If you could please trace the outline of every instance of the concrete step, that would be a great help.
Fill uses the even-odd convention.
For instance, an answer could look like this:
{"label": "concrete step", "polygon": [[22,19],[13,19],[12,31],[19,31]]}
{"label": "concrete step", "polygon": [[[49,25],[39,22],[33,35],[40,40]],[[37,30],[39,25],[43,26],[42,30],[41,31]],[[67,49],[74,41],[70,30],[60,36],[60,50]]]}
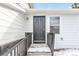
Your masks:
{"label": "concrete step", "polygon": [[27,55],[30,56],[51,56],[51,52],[49,47],[45,44],[32,44],[30,48],[29,47]]}
{"label": "concrete step", "polygon": [[51,56],[51,53],[47,52],[29,52],[27,56]]}
{"label": "concrete step", "polygon": [[45,43],[45,40],[34,40],[34,43]]}

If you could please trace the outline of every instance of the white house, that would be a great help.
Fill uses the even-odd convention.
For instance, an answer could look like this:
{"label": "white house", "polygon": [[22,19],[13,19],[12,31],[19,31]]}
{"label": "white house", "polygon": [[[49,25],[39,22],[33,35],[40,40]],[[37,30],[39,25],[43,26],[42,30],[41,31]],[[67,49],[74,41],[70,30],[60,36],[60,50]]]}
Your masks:
{"label": "white house", "polygon": [[[47,33],[53,32],[54,34],[55,32],[54,47],[55,49],[66,48],[79,48],[79,9],[46,9],[48,10],[44,9],[46,10],[34,9],[32,9],[28,6],[32,6],[30,3],[30,5],[26,3],[27,4],[18,4],[0,3],[0,45],[3,45],[9,43],[9,42],[18,40],[24,37],[25,37],[25,32],[31,32],[32,34],[32,44],[34,44],[34,40],[36,42],[45,42],[43,43],[47,44]],[[24,6],[26,7],[23,7]],[[40,35],[37,35],[38,34]],[[37,39],[38,38],[40,39]]]}
{"label": "white house", "polygon": [[28,21],[27,20],[28,24],[27,22],[28,26],[31,26],[29,27],[28,27],[27,31],[32,32],[33,32],[33,16],[45,16],[45,27],[46,37],[45,41],[47,44],[47,33],[51,32],[50,31],[50,25],[51,27],[50,22],[52,21],[51,18],[52,17],[59,17],[59,33],[56,33],[55,36],[55,43],[54,41],[55,45],[54,48],[79,48],[79,40],[78,42],[79,35],[78,37],[79,31],[78,32],[79,26],[78,27],[79,22],[79,10],[77,9],[68,9],[62,10],[64,9],[59,9],[55,10],[57,9],[53,10],[55,9],[51,10],[40,10],[33,9],[29,10],[29,17],[30,17]]}

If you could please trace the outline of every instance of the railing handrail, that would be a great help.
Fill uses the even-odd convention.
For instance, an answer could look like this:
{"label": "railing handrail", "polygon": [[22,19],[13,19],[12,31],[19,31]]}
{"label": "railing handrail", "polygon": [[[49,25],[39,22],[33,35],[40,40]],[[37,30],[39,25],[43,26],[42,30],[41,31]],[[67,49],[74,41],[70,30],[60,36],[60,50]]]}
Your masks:
{"label": "railing handrail", "polygon": [[9,51],[7,51],[0,56],[5,56],[14,49],[19,45],[21,44],[19,43],[21,43],[29,37],[29,34],[27,37],[23,38],[11,48],[9,49],[7,50]]}
{"label": "railing handrail", "polygon": [[8,54],[19,45],[25,40],[27,40],[27,38],[31,35],[29,35],[26,37],[21,39],[12,47],[2,54],[0,56],[7,56],[7,54]]}
{"label": "railing handrail", "polygon": [[9,51],[7,51],[0,56],[5,56],[15,48],[22,42],[25,40],[23,39],[22,39],[16,44],[11,48],[7,50]]}

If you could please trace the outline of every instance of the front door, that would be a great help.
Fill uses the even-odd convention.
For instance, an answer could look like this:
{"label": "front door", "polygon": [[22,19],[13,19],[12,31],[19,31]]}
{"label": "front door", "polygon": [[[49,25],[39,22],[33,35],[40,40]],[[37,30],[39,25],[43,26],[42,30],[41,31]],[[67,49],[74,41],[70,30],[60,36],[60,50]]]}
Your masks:
{"label": "front door", "polygon": [[33,19],[33,38],[34,38],[33,42],[36,43],[45,43],[45,16],[34,16]]}

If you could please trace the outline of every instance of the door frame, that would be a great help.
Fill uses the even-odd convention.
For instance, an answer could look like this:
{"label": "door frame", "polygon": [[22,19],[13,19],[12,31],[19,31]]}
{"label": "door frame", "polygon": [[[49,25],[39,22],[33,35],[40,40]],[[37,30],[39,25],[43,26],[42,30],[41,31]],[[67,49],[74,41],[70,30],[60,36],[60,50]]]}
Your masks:
{"label": "door frame", "polygon": [[[45,26],[45,43],[44,44],[48,43],[46,41],[47,41],[46,36],[47,38],[46,31],[46,15],[45,17],[44,15],[45,19],[44,18],[45,23],[44,21]],[[31,43],[34,43],[34,16],[33,17],[33,41],[32,39],[33,42]],[[40,15],[35,15],[36,16],[42,16]]]}

